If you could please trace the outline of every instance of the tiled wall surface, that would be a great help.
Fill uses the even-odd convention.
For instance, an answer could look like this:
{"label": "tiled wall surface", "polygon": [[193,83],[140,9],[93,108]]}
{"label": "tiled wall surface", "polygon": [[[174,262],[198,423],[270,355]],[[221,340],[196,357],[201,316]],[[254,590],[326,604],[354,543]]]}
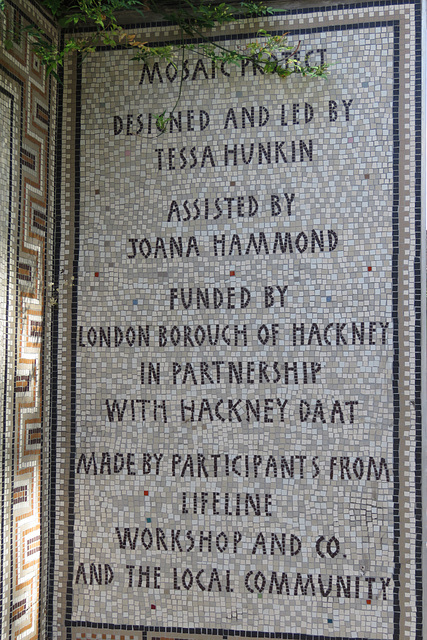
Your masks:
{"label": "tiled wall surface", "polygon": [[56,38],[56,29],[46,16],[39,12],[29,3],[9,3],[0,17],[2,38],[10,41],[10,48],[0,50],[1,168],[1,352],[1,386],[2,464],[1,614],[2,638],[38,638],[43,632],[47,589],[49,466],[49,374],[45,363],[49,360],[50,324],[50,309],[45,302],[49,297],[49,273],[52,264],[53,186],[56,106],[55,81],[46,78],[40,63],[28,45],[25,28],[35,24],[40,25],[51,39]]}
{"label": "tiled wall surface", "polygon": [[[55,212],[62,236],[47,254],[41,227],[50,229],[52,199],[54,83],[37,76],[31,54],[21,44],[5,56],[10,71],[0,103],[2,119],[13,125],[2,133],[2,197],[13,184],[5,229],[3,305],[10,310],[1,355],[5,372],[3,438],[3,580],[4,636],[30,633],[70,640],[163,640],[210,637],[421,639],[420,416],[420,6],[414,2],[374,3],[281,12],[263,21],[245,20],[217,32],[219,44],[246,47],[261,27],[275,34],[286,32],[302,63],[333,62],[327,81],[293,76],[286,80],[264,75],[250,64],[213,66],[197,53],[186,52],[182,88],[174,65],[151,60],[146,64],[132,60],[132,50],[104,48],[65,65],[57,122],[59,130]],[[141,41],[174,42],[180,37],[175,26],[129,26]],[[51,378],[39,355],[42,320],[52,316],[53,353],[46,352]],[[172,108],[180,97],[165,134],[156,130],[155,115]],[[42,521],[42,571],[35,561]],[[51,430],[49,426],[48,390],[53,389]],[[57,281],[49,275],[56,255]],[[28,62],[23,73],[17,55]]]}

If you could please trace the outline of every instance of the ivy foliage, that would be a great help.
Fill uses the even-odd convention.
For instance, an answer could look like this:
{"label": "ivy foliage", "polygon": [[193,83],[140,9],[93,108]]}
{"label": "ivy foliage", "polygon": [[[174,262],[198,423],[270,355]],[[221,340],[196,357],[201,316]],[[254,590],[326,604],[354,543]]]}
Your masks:
{"label": "ivy foliage", "polygon": [[[134,59],[145,60],[151,57],[160,58],[179,66],[186,50],[193,50],[219,64],[225,63],[238,64],[243,60],[248,60],[257,65],[262,71],[284,77],[293,74],[316,77],[326,77],[329,67],[328,63],[313,66],[300,62],[295,56],[297,48],[287,44],[286,34],[276,36],[260,30],[257,41],[235,48],[209,38],[210,32],[218,26],[230,23],[241,17],[260,17],[272,15],[275,11],[261,2],[253,1],[244,1],[239,4],[227,3],[212,4],[203,0],[179,0],[173,7],[162,0],[39,0],[40,4],[51,12],[60,27],[69,31],[62,47],[50,41],[42,31],[33,26],[23,27],[29,35],[33,49],[48,73],[55,75],[68,55],[76,51],[84,56],[94,51],[101,45],[115,47],[119,44],[134,50]],[[129,11],[137,12],[145,18],[151,12],[178,26],[181,36],[179,45],[156,47],[142,41],[119,24],[119,15]],[[7,48],[11,48],[17,34],[6,34],[2,44]],[[88,31],[77,31],[82,27],[91,27]],[[196,44],[188,44],[187,39],[196,40]],[[4,8],[4,0],[0,0],[0,8]]]}

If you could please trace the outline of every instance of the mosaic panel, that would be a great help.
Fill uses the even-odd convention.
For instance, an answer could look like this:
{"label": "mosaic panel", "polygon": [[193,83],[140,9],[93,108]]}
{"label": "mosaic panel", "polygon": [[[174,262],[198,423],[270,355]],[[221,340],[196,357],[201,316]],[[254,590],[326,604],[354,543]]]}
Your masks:
{"label": "mosaic panel", "polygon": [[[419,132],[418,48],[411,64],[403,53],[419,42],[419,6],[414,3],[374,3],[335,9],[307,10],[268,18],[268,24],[247,20],[217,34],[225,42],[251,42],[261,26],[279,34],[286,30],[302,61],[335,63],[326,82],[293,76],[284,82],[248,65],[216,68],[189,52],[180,99],[163,135],[156,129],[155,115],[176,104],[180,78],[172,64],[132,61],[132,51],[102,49],[64,70],[61,279],[58,324],[58,434],[56,454],[55,571],[51,604],[52,637],[98,637],[133,633],[144,638],[257,637],[420,638],[421,589],[419,527],[420,381],[415,372],[419,356],[419,260],[421,216],[417,178],[420,159]],[[175,27],[142,26],[139,37],[160,43],[178,38]]]}

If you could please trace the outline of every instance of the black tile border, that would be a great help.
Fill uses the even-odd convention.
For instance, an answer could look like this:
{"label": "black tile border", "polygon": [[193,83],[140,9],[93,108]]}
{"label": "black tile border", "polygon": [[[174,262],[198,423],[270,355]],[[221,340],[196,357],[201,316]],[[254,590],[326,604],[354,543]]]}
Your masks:
{"label": "black tile border", "polygon": [[[46,389],[45,380],[45,376],[46,362],[46,341],[49,334],[46,329],[47,325],[48,311],[49,306],[47,299],[47,266],[49,258],[48,249],[48,233],[50,221],[48,216],[50,199],[50,166],[51,164],[50,155],[52,143],[51,138],[51,123],[52,119],[51,115],[52,97],[52,76],[50,75],[48,80],[49,84],[48,95],[48,107],[49,119],[47,131],[46,150],[46,174],[45,178],[46,184],[45,188],[46,198],[46,230],[44,244],[44,254],[43,259],[45,266],[44,272],[41,277],[44,289],[43,308],[42,323],[43,321],[42,343],[40,353],[40,393],[41,431],[40,454],[40,496],[39,501],[40,523],[40,546],[39,579],[39,593],[43,593],[43,586],[42,582],[43,576],[43,541],[45,537],[44,532],[46,532],[46,538],[49,539],[49,528],[50,524],[49,517],[49,506],[47,510],[46,526],[44,523],[44,499],[45,495],[43,470],[44,466],[44,457],[43,452],[46,439],[44,431],[44,421],[46,401],[45,396]],[[41,629],[42,615],[42,608],[39,600],[38,615],[38,628]],[[50,447],[47,456],[47,465],[50,471],[49,461],[50,453]],[[47,490],[48,496],[50,495],[49,487],[50,485],[50,478]],[[49,399],[49,406],[52,407],[52,403]],[[48,394],[52,393],[49,388]],[[49,383],[53,382],[50,378]],[[55,145],[55,139],[52,144]]]}
{"label": "black tile border", "polygon": [[[248,18],[249,17],[241,14],[236,14],[236,19],[264,21],[276,17],[300,16],[309,14],[324,13],[357,9],[407,5],[418,4],[420,0],[375,0],[368,2],[353,2],[346,4],[340,4],[325,6],[309,7],[277,11],[270,16],[264,16]],[[176,22],[165,20],[154,20],[145,22],[127,23],[122,26],[125,30],[134,29],[150,29],[158,27],[165,28],[169,26],[176,26]],[[82,33],[93,31],[92,27],[84,27],[82,28],[73,28],[63,29],[63,34]],[[225,37],[230,40],[230,35]],[[192,40],[186,39],[187,43]],[[280,30],[280,35],[284,32]]]}
{"label": "black tile border", "polygon": [[81,94],[82,72],[81,57],[80,53],[77,57],[76,72],[76,101],[75,132],[74,141],[75,145],[74,156],[75,160],[74,215],[74,240],[73,269],[74,285],[72,291],[71,354],[70,368],[71,372],[71,405],[70,428],[70,472],[68,486],[68,558],[67,591],[65,620],[67,635],[67,640],[71,640],[72,598],[73,588],[74,566],[73,540],[74,528],[75,463],[76,415],[76,386],[77,326],[78,286],[79,233],[80,229],[80,148],[81,126]]}
{"label": "black tile border", "polygon": [[[59,319],[57,309],[52,308],[51,319],[50,351],[51,355],[50,381],[49,436],[49,472],[48,507],[49,525],[47,529],[48,545],[48,562],[46,620],[46,638],[52,638],[53,607],[54,593],[55,551],[56,497],[55,489],[56,485],[57,416],[58,368],[59,329],[58,323]],[[55,132],[56,134],[54,184],[54,213],[52,273],[53,277],[53,291],[59,291],[60,252],[61,248],[61,190],[62,156],[63,75],[63,66],[58,69],[59,82],[57,84],[57,107]],[[63,47],[63,35],[60,40],[60,46]]]}
{"label": "black tile border", "polygon": [[399,152],[400,148],[399,125],[399,61],[400,57],[399,28],[395,25],[394,36],[393,97],[393,207],[392,215],[393,237],[392,268],[392,275],[393,291],[392,302],[394,360],[393,365],[393,380],[394,416],[393,439],[394,519],[394,566],[393,579],[395,587],[393,596],[394,612],[394,627],[393,640],[398,640],[400,636],[400,605],[399,601],[400,583],[400,550],[399,543],[400,517],[399,498],[400,476],[400,456],[399,431],[400,405],[399,382],[399,356],[400,352],[399,341],[398,291],[399,275],[398,261],[399,255]]}
{"label": "black tile border", "polygon": [[[415,25],[416,29],[415,52],[416,61],[415,72],[415,201],[415,218],[416,252],[414,263],[415,297],[414,305],[415,309],[415,409],[416,413],[415,486],[416,495],[415,502],[415,523],[416,531],[415,554],[416,614],[416,637],[421,640],[423,635],[423,586],[422,563],[423,532],[422,521],[422,415],[421,407],[422,389],[422,373],[421,369],[422,353],[421,335],[422,325],[421,279],[426,277],[421,270],[422,261],[421,256],[422,243],[421,235],[426,233],[422,226],[422,205],[421,201],[422,179],[422,81],[421,73],[422,65],[421,53],[422,27],[421,5],[417,3],[415,10]],[[423,87],[426,92],[427,87]]]}

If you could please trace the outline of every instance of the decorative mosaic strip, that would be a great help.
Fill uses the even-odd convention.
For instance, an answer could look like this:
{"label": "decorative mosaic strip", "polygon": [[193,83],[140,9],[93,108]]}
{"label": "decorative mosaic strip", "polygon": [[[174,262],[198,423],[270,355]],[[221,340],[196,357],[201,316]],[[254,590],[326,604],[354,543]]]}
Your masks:
{"label": "decorative mosaic strip", "polygon": [[3,519],[1,559],[1,637],[9,640],[21,638],[33,639],[41,637],[45,623],[43,616],[47,574],[47,534],[45,540],[43,561],[41,537],[48,529],[47,506],[49,499],[49,487],[43,460],[48,454],[49,435],[47,406],[49,377],[44,364],[49,355],[50,306],[46,308],[47,262],[52,256],[52,241],[48,234],[52,229],[53,211],[54,131],[51,114],[55,114],[55,82],[47,78],[39,62],[32,52],[23,29],[29,24],[37,24],[53,39],[57,32],[48,18],[28,2],[6,4],[5,12],[0,14],[2,38],[14,28],[13,46],[10,50],[0,49],[0,88],[11,109],[2,110],[2,129],[10,134],[1,150],[7,173],[2,184],[2,230],[6,243],[2,250],[2,270],[6,276],[1,282],[5,314],[5,332],[2,336],[1,366],[4,377],[2,392],[2,515]]}
{"label": "decorative mosaic strip", "polygon": [[126,634],[108,633],[103,632],[101,633],[79,632],[74,636],[74,640],[136,640],[138,636]]}
{"label": "decorative mosaic strip", "polygon": [[[185,118],[171,123],[171,131],[150,147],[146,137],[152,130],[147,102],[155,114],[166,97],[173,98],[172,70],[153,66],[137,71],[122,51],[98,50],[91,65],[65,69],[64,127],[69,131],[64,159],[62,268],[65,278],[77,280],[62,296],[59,329],[61,337],[57,487],[68,487],[70,501],[58,495],[57,530],[70,536],[58,535],[55,550],[55,598],[52,605],[54,635],[62,636],[64,624],[69,637],[86,627],[117,633],[130,629],[156,638],[221,636],[294,638],[299,637],[420,638],[421,594],[420,567],[420,413],[419,344],[414,341],[414,302],[419,294],[419,270],[411,270],[420,245],[419,181],[420,141],[406,134],[419,130],[420,102],[404,53],[419,37],[419,3],[374,3],[293,12],[268,19],[268,30],[285,30],[308,52],[308,45],[337,47],[339,88],[364,96],[367,114],[344,128],[335,148],[321,143],[329,135],[326,124],[321,132],[319,150],[331,159],[326,184],[309,169],[305,175],[282,165],[281,182],[305,196],[300,215],[304,225],[330,223],[343,239],[342,265],[332,273],[321,261],[298,268],[310,243],[291,215],[287,225],[295,246],[292,266],[263,257],[276,225],[264,224],[258,245],[246,236],[251,226],[230,206],[230,216],[208,228],[182,204],[188,194],[208,200],[205,211],[209,219],[217,192],[223,195],[277,184],[278,169],[261,167],[280,163],[281,147],[272,151],[261,134],[254,136],[259,156],[255,162],[246,131],[233,137],[241,118],[252,125],[251,104],[262,122],[262,103],[273,110],[297,102],[289,118],[310,122],[310,105],[328,92],[331,121],[340,102],[321,86],[306,93],[293,81],[290,96],[258,81],[236,83],[231,94],[220,86],[213,90],[214,73],[194,61],[190,81],[200,80],[201,89],[184,91],[179,108]],[[233,360],[227,380],[218,373],[217,394],[232,394],[230,380],[239,380],[238,359],[255,359],[257,352],[250,343],[244,354],[209,339],[201,319],[208,287],[242,292],[241,299],[228,299],[221,310],[225,321],[252,329],[263,321],[262,302],[242,312],[251,283],[273,283],[279,272],[294,285],[286,310],[275,312],[279,327],[287,313],[298,326],[291,342],[282,341],[278,359],[302,341],[302,321],[312,326],[311,339],[324,347],[315,318],[330,317],[340,346],[340,316],[350,323],[362,313],[384,313],[392,320],[383,353],[335,355],[307,347],[306,353],[319,358],[336,385],[324,388],[327,398],[360,388],[368,412],[359,427],[337,427],[335,414],[323,428],[323,406],[311,407],[319,423],[312,427],[287,422],[271,441],[299,452],[321,441],[323,453],[340,449],[336,463],[341,480],[362,480],[365,472],[380,480],[378,460],[346,459],[347,448],[384,455],[393,468],[393,483],[377,490],[367,483],[362,491],[324,488],[315,504],[316,490],[304,485],[306,511],[300,487],[288,492],[278,486],[287,516],[311,533],[310,519],[325,508],[323,521],[358,539],[350,557],[340,555],[332,528],[318,556],[334,559],[332,585],[320,581],[318,557],[310,572],[303,560],[285,561],[288,571],[280,582],[274,555],[249,517],[242,523],[246,556],[222,555],[234,532],[229,523],[243,512],[233,493],[233,469],[228,467],[220,481],[209,484],[211,503],[193,474],[199,451],[221,451],[225,445],[265,456],[269,433],[267,407],[264,430],[252,431],[245,422],[262,422],[260,410],[249,393],[228,409],[237,426],[225,428],[221,404],[211,406],[212,359]],[[203,156],[189,153],[185,113],[201,113],[196,127],[191,120],[187,132],[202,131],[208,111],[216,122],[233,106],[225,126],[212,128]],[[170,324],[176,329],[155,334],[164,351],[152,349],[148,359],[123,353],[144,346],[146,323],[156,328]],[[154,471],[153,450],[170,457],[189,484],[179,492],[174,472]],[[177,531],[191,532],[202,528],[197,559],[182,554]],[[175,28],[153,25],[141,29],[141,36],[162,44],[177,37]],[[194,259],[171,262],[181,250],[178,242],[161,242],[173,227],[165,217],[168,211],[187,244],[183,252]],[[302,367],[286,370],[287,397],[294,398],[298,384],[310,384]],[[351,222],[350,194],[342,183],[354,184],[355,207],[364,220],[365,236]],[[259,25],[244,21],[219,36],[253,37]],[[374,347],[376,327],[353,327],[353,338]],[[311,162],[309,142],[289,148],[289,159]],[[256,539],[257,569],[248,570],[251,534]],[[161,386],[162,372],[177,363],[174,382]],[[333,215],[336,194],[340,194],[346,216]],[[197,161],[201,172],[186,183],[190,162]],[[186,403],[167,413],[184,395],[179,384],[186,385]],[[230,137],[236,144],[225,157],[220,154]],[[216,174],[214,162],[219,156],[227,168]],[[218,233],[214,249],[208,251],[209,233]],[[312,253],[325,242],[312,234]],[[234,254],[222,238],[233,233]],[[279,423],[284,415],[276,405],[273,415]],[[193,356],[194,368],[178,365]],[[383,70],[378,79],[368,62]],[[317,398],[312,377],[309,398]],[[75,171],[77,188],[67,182]],[[184,338],[183,324],[194,331]],[[106,84],[120,89],[105,94]],[[137,266],[131,276],[129,259]],[[238,589],[231,575],[241,578]]]}

